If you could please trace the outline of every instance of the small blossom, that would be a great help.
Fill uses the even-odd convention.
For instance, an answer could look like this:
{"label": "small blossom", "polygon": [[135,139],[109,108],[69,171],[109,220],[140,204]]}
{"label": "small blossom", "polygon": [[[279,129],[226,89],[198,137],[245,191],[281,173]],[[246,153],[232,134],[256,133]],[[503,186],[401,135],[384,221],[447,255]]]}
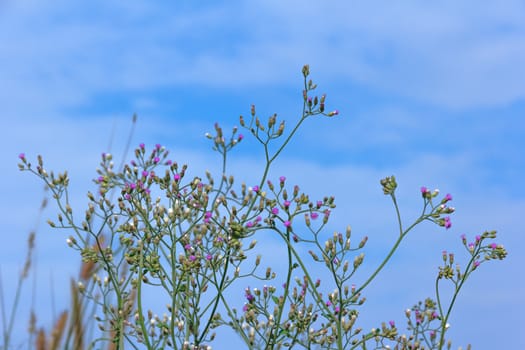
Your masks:
{"label": "small blossom", "polygon": [[143,177],[147,177],[149,174],[149,172],[145,170],[143,172],[142,170],[142,175]]}
{"label": "small blossom", "polygon": [[425,197],[426,194],[430,192],[427,187],[423,186],[422,186],[420,190],[423,196]]}
{"label": "small blossom", "polygon": [[25,154],[24,153],[20,153],[18,156],[19,159],[23,161],[25,161]]}
{"label": "small blossom", "polygon": [[476,235],[475,239],[476,241],[477,244],[481,239],[480,235]]}
{"label": "small blossom", "polygon": [[189,258],[189,260],[193,262],[196,261],[197,257],[194,255],[190,255]]}
{"label": "small blossom", "polygon": [[389,323],[390,327],[393,328],[395,327],[395,322],[392,320],[390,320]]}
{"label": "small blossom", "polygon": [[491,243],[490,246],[490,248],[495,249],[497,248],[497,244],[495,243]]}
{"label": "small blossom", "polygon": [[275,207],[271,209],[271,213],[274,215],[277,215],[279,213],[279,209],[276,207]]}
{"label": "small blossom", "polygon": [[310,214],[311,219],[315,220],[316,219],[317,219],[319,215],[317,214],[319,213],[313,212]]}
{"label": "small blossom", "polygon": [[239,134],[238,136],[238,140],[239,142],[243,140],[244,137],[243,134]]}
{"label": "small blossom", "polygon": [[477,268],[480,264],[481,263],[477,260],[475,261],[474,262],[474,268]]}
{"label": "small blossom", "polygon": [[291,226],[291,222],[287,220],[284,222],[284,226],[288,228]]}
{"label": "small blossom", "polygon": [[134,183],[130,183],[129,186],[130,189],[133,190],[136,188],[136,184]]}
{"label": "small blossom", "polygon": [[444,220],[444,225],[445,229],[449,229],[452,225],[450,218],[451,217],[445,217]]}
{"label": "small blossom", "polygon": [[192,246],[189,244],[187,244],[184,246],[185,250],[192,250]]}
{"label": "small blossom", "polygon": [[255,298],[251,293],[249,290],[249,288],[247,288],[246,291],[245,296],[248,301],[248,302],[252,302]]}
{"label": "small blossom", "polygon": [[156,144],[155,147],[157,150],[160,150],[162,146],[160,144]]}
{"label": "small blossom", "polygon": [[145,148],[145,144],[144,143],[140,143],[139,146],[143,151]]}
{"label": "small blossom", "polygon": [[286,179],[286,177],[284,176],[282,176],[279,178],[280,182],[280,183],[284,183]]}
{"label": "small blossom", "polygon": [[212,260],[212,255],[211,254],[207,254],[206,259],[207,260],[209,261]]}
{"label": "small blossom", "polygon": [[155,158],[154,156],[153,162],[156,164],[160,162],[160,159],[157,155]]}
{"label": "small blossom", "polygon": [[254,226],[254,223],[250,221],[250,223],[249,221],[246,225],[247,228],[250,228]]}
{"label": "small blossom", "polygon": [[289,207],[291,203],[290,201],[286,200],[283,202],[283,204],[285,208],[289,208]]}
{"label": "small blossom", "polygon": [[252,190],[257,193],[259,190],[259,186],[256,185],[252,187]]}
{"label": "small blossom", "polygon": [[174,180],[178,182],[180,180],[181,176],[179,174],[175,174],[174,176]]}
{"label": "small blossom", "polygon": [[326,303],[326,307],[327,305],[328,307],[332,305],[332,303],[329,299]]}
{"label": "small blossom", "polygon": [[323,202],[319,200],[319,201],[316,202],[316,207],[319,209],[323,204]]}

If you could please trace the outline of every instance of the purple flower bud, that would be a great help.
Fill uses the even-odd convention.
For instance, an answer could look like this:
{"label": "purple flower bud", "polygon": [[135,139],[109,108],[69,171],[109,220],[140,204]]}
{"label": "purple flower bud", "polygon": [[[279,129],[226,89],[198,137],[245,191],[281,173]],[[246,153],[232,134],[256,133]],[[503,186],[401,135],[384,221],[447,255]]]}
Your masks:
{"label": "purple flower bud", "polygon": [[273,215],[277,215],[279,213],[279,209],[276,207],[275,207],[271,209],[271,211]]}
{"label": "purple flower bud", "polygon": [[445,217],[444,220],[444,225],[445,229],[449,229],[452,225],[450,218],[451,217]]}
{"label": "purple flower bud", "polygon": [[156,164],[160,162],[160,159],[157,155],[155,158],[154,156],[153,162]]}
{"label": "purple flower bud", "polygon": [[25,154],[24,153],[20,153],[18,156],[20,160],[21,159],[23,162],[25,159]]}
{"label": "purple flower bud", "polygon": [[310,214],[311,219],[315,220],[316,219],[317,219],[319,215],[317,214],[319,213],[313,212]]}

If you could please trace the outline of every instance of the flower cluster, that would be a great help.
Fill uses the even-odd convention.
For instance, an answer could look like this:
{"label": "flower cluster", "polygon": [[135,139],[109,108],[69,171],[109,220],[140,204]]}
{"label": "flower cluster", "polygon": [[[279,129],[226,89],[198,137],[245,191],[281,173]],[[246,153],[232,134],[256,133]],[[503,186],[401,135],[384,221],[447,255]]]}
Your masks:
{"label": "flower cluster", "polygon": [[[78,251],[84,261],[95,266],[91,282],[83,280],[78,290],[97,306],[99,327],[103,333],[98,341],[112,337],[121,349],[128,343],[141,343],[147,348],[208,349],[217,335],[216,328],[227,327],[233,329],[249,348],[310,348],[318,346],[328,349],[365,348],[367,343],[375,343],[375,348],[385,348],[391,344],[400,348],[442,348],[452,306],[464,282],[483,262],[505,258],[507,252],[502,245],[488,241],[496,237],[495,231],[482,233],[469,243],[464,235],[462,240],[470,260],[462,270],[453,253],[443,252],[436,285],[445,280],[454,283],[454,297],[447,309],[437,287],[436,301],[428,299],[406,311],[410,336],[400,335],[394,321],[384,322],[367,333],[359,325],[359,316],[366,299],[363,292],[389,261],[403,240],[416,225],[428,220],[448,230],[452,227],[450,216],[455,210],[448,203],[453,199],[449,193],[438,199],[439,191],[422,187],[423,209],[421,215],[408,226],[403,224],[396,198],[397,181],[393,175],[379,181],[384,194],[390,196],[397,214],[399,231],[394,245],[378,266],[356,286],[354,276],[365,261],[364,249],[369,236],[355,238],[349,225],[344,232],[325,233],[326,227],[336,206],[333,195],[314,200],[284,176],[270,178],[270,168],[306,119],[318,115],[333,117],[340,113],[336,110],[325,112],[326,95],[313,96],[316,85],[309,78],[309,66],[304,66],[303,114],[289,133],[274,113],[263,123],[252,105],[249,122],[240,116],[240,126],[260,143],[264,150],[266,164],[259,181],[248,186],[227,175],[227,156],[245,138],[235,126],[228,138],[219,123],[214,124],[214,133],[205,136],[212,141],[212,148],[220,154],[223,167],[219,179],[207,172],[201,177],[188,175],[188,167],[170,159],[167,148],[157,143],[151,150],[142,142],[134,151],[134,158],[116,170],[112,154],[104,153],[95,180],[96,191],[87,193],[89,201],[83,215],[74,215],[69,201],[67,172],[56,175],[46,171],[41,156],[35,169],[22,152],[19,156],[20,169],[34,173],[49,187],[60,211],[56,221],[49,221],[51,226],[69,230],[68,246]],[[272,267],[262,268],[257,240],[279,240],[284,254],[278,265],[284,272],[278,275]],[[152,288],[166,301],[165,309],[155,311],[148,307],[144,292]],[[263,284],[254,288],[245,287],[243,297],[231,290],[240,283],[245,285]],[[322,270],[323,280],[313,274]],[[106,277],[97,277],[102,271]]]}

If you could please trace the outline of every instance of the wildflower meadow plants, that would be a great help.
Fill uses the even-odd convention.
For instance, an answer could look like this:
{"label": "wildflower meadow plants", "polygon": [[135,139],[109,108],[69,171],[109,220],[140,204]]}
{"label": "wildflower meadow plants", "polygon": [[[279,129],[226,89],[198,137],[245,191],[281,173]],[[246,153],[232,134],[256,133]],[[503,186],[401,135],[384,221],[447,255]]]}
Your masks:
{"label": "wildflower meadow plants", "polygon": [[[391,198],[397,217],[397,239],[388,254],[364,282],[356,284],[352,278],[365,260],[364,249],[368,237],[354,238],[349,226],[341,232],[327,233],[326,227],[335,204],[334,196],[312,199],[284,177],[270,178],[270,168],[306,120],[337,116],[339,111],[325,109],[325,95],[316,96],[308,65],[302,69],[304,80],[302,115],[290,129],[273,114],[266,122],[260,120],[253,105],[250,118],[240,117],[240,128],[235,127],[230,136],[216,123],[214,134],[206,134],[221,157],[223,171],[216,179],[207,171],[202,177],[188,176],[188,167],[170,159],[168,150],[159,144],[151,147],[141,144],[134,150],[134,158],[120,169],[115,168],[112,154],[104,153],[95,179],[96,191],[87,193],[87,209],[79,212],[70,205],[68,172],[56,174],[46,169],[40,155],[34,167],[24,154],[20,155],[20,170],[31,172],[46,183],[60,212],[49,225],[68,231],[67,245],[79,252],[84,262],[93,265],[91,278],[80,281],[76,287],[84,299],[96,306],[96,320],[101,334],[87,347],[98,348],[105,343],[120,349],[209,349],[224,326],[236,332],[249,349],[388,349],[441,349],[451,345],[445,338],[452,309],[465,282],[480,265],[491,260],[506,258],[504,246],[493,242],[496,231],[483,232],[470,242],[466,236],[461,237],[466,253],[466,264],[459,266],[453,253],[442,252],[442,263],[436,276],[435,295],[406,310],[407,326],[402,328],[391,321],[378,322],[378,327],[366,331],[359,326],[367,288],[392,257],[401,243],[413,228],[425,221],[439,225],[445,230],[451,227],[452,195],[421,188],[422,208],[418,217],[407,224],[402,218],[395,195],[397,183],[393,175],[379,181],[384,194]],[[263,170],[257,183],[239,185],[227,168],[230,151],[244,140],[244,133],[256,139],[264,150]],[[255,249],[259,242],[267,239],[269,232],[285,246],[284,274],[278,274]],[[163,300],[165,307],[155,310],[146,296],[155,289],[155,300]],[[444,283],[450,283],[454,290],[449,300],[440,293]],[[321,278],[312,272],[325,269]]]}

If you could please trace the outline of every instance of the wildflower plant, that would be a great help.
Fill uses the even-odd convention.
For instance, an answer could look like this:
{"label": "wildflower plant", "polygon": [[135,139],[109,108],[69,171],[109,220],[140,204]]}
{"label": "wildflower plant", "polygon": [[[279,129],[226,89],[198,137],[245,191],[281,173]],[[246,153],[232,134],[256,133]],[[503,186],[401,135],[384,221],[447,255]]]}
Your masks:
{"label": "wildflower plant", "polygon": [[[439,192],[421,188],[422,210],[415,220],[407,224],[402,219],[395,193],[398,183],[393,175],[379,181],[383,191],[392,201],[397,217],[397,240],[377,268],[358,286],[353,277],[366,259],[363,250],[367,242],[367,236],[355,240],[349,226],[343,232],[325,233],[335,203],[334,196],[314,199],[283,177],[271,178],[269,169],[307,119],[338,116],[338,110],[328,111],[325,106],[326,95],[315,95],[316,85],[310,79],[309,66],[303,66],[302,115],[289,130],[274,114],[263,123],[252,106],[249,118],[240,117],[240,127],[227,136],[218,123],[213,134],[206,134],[222,161],[221,175],[216,179],[208,171],[202,177],[188,176],[188,167],[170,159],[168,150],[160,144],[150,148],[141,143],[134,151],[134,158],[121,169],[116,170],[112,154],[104,153],[95,180],[96,192],[87,192],[87,209],[78,213],[70,204],[68,172],[55,175],[46,169],[40,155],[35,168],[22,153],[20,169],[34,174],[44,181],[56,202],[59,214],[49,225],[69,231],[68,245],[79,252],[84,262],[96,265],[91,280],[78,283],[78,290],[96,305],[100,337],[91,344],[112,343],[118,348],[177,349],[210,349],[222,326],[234,330],[250,349],[304,348],[345,349],[385,348],[408,349],[443,349],[446,345],[445,337],[451,312],[461,288],[470,275],[484,262],[506,257],[504,246],[492,242],[496,231],[484,232],[471,243],[462,238],[469,259],[463,270],[456,262],[453,254],[443,252],[443,262],[436,279],[436,300],[427,299],[406,311],[407,321],[406,333],[392,321],[382,323],[368,332],[358,326],[366,289],[390,260],[403,240],[415,226],[427,221],[447,229],[451,227],[451,195],[440,196]],[[245,139],[241,130],[256,139],[264,151],[264,167],[259,181],[253,185],[238,184],[232,175],[226,175],[229,152]],[[272,268],[261,265],[264,260],[254,248],[270,231],[285,246],[284,274],[277,274]],[[146,297],[152,290],[165,304],[164,310],[153,309]],[[449,282],[455,287],[451,300],[444,300],[440,292],[442,282]],[[324,269],[323,280],[313,273]],[[242,283],[244,290],[235,289]]]}

